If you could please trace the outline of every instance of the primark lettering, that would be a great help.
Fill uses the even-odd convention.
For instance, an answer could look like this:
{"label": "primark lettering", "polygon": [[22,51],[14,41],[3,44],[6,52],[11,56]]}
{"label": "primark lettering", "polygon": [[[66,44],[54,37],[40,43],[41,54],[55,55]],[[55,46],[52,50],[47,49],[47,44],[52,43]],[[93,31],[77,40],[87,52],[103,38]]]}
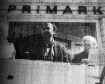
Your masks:
{"label": "primark lettering", "polygon": [[[23,5],[21,10],[23,14],[24,13],[27,12],[27,13],[31,13],[31,11],[36,11],[36,13],[40,13],[40,11],[44,11],[49,14],[57,14],[58,11],[62,11],[62,14],[71,14],[75,11],[77,11],[79,15],[80,14],[88,14],[89,11],[93,12],[94,15],[100,15],[104,14],[102,10],[102,7],[100,6],[98,7],[94,6],[90,9],[92,10],[88,10],[87,6],[79,6],[78,5],[77,10],[74,10],[69,7],[71,6],[65,6],[65,8],[61,10],[58,10],[58,6],[53,6],[53,8],[49,6],[48,7],[47,5],[45,9],[41,9],[41,6],[38,6],[34,9],[36,10],[31,10],[31,6],[27,5]],[[10,13],[10,12],[18,10],[17,7],[18,6],[13,5],[9,5],[8,9],[8,13]]]}

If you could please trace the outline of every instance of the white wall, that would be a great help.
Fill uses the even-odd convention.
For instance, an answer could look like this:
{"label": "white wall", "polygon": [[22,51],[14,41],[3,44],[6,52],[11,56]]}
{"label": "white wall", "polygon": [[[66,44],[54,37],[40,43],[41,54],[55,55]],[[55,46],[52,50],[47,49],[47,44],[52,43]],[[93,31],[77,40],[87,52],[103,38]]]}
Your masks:
{"label": "white wall", "polygon": [[[38,61],[22,60],[14,60],[16,61],[10,60],[2,60],[0,63],[1,63],[0,67],[1,67],[0,71],[0,75],[1,79],[0,84],[92,84],[99,83],[99,78],[103,69],[103,66],[95,66],[79,65],[72,65],[68,63],[56,63],[45,61]],[[13,77],[13,79],[7,79],[8,75],[12,75]]]}

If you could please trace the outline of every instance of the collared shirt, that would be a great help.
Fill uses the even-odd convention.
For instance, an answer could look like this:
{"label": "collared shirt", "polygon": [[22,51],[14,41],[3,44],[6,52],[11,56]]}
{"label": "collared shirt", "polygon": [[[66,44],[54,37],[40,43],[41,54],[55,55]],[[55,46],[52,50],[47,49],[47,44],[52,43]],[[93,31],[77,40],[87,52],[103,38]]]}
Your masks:
{"label": "collared shirt", "polygon": [[43,51],[43,56],[49,56],[49,57],[53,55],[54,57],[54,49],[53,51],[54,43],[54,39],[52,39],[52,41],[48,43],[45,42],[45,45]]}

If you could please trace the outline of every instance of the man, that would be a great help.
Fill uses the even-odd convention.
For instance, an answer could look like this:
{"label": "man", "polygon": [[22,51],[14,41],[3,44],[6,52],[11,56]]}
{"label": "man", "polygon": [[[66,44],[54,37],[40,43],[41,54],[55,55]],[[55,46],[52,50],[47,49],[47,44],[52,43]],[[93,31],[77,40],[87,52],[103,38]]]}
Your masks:
{"label": "man", "polygon": [[[42,33],[43,34],[39,35],[40,36],[40,40],[35,44],[33,52],[34,53],[32,57],[32,59],[37,60],[41,60],[54,61],[63,62],[67,62],[67,60],[65,56],[68,55],[69,55],[68,50],[64,45],[60,43],[55,41],[54,39],[54,35],[56,30],[56,26],[54,24],[50,23],[46,23],[45,27],[43,28],[42,29]],[[41,36],[42,35],[42,38]]]}
{"label": "man", "polygon": [[74,59],[71,61],[74,63],[78,63],[87,62],[88,60],[89,49],[97,48],[98,46],[96,39],[94,37],[87,35],[88,36],[84,36],[82,41],[82,45],[84,49],[83,51],[78,54],[76,54],[74,55]]}
{"label": "man", "polygon": [[14,44],[13,43],[9,43],[7,39],[8,34],[8,30],[9,26],[8,25],[6,22],[0,22],[0,58],[3,59],[1,58],[15,59],[16,49],[15,51]]}

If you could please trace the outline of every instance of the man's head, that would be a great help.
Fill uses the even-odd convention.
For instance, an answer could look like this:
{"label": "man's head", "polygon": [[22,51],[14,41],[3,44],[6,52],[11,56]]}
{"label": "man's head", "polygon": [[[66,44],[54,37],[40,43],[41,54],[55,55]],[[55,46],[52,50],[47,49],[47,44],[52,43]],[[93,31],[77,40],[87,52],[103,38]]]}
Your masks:
{"label": "man's head", "polygon": [[87,35],[88,36],[84,36],[82,42],[84,49],[84,50],[88,50],[93,48],[97,48],[98,46],[96,39],[94,37]]}
{"label": "man's head", "polygon": [[42,29],[42,33],[44,41],[49,42],[52,40],[53,36],[55,33],[56,28],[54,24],[50,23],[47,23],[45,27]]}

